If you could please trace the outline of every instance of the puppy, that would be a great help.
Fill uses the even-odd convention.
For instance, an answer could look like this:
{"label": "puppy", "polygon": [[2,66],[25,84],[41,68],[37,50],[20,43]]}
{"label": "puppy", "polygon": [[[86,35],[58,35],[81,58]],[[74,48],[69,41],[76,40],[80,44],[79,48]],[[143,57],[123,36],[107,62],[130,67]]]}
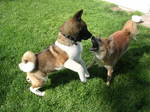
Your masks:
{"label": "puppy", "polygon": [[78,73],[80,78],[81,82],[86,82],[86,77],[88,77],[90,76],[85,65],[83,60],[81,58],[82,46],[81,41],[89,39],[92,35],[88,30],[86,24],[81,18],[83,11],[84,10],[80,10],[71,18],[63,24],[60,28],[60,32],[58,33],[58,37],[54,45],[51,45],[46,49],[39,53],[35,54],[33,52],[29,51],[25,52],[22,58],[22,62],[19,65],[19,67],[22,71],[27,73],[27,81],[31,83],[30,91],[37,95],[42,96],[44,96],[45,92],[43,92],[39,91],[39,88],[41,88],[46,80],[47,80],[48,74],[56,70],[60,70],[61,69],[66,68]]}
{"label": "puppy", "polygon": [[[120,31],[116,31],[116,32],[109,36],[109,38],[98,38],[92,37],[91,40],[92,44],[92,48],[90,48],[90,51],[94,52],[95,56],[107,70],[107,85],[109,85],[112,77],[113,69],[113,68],[119,59],[126,51],[132,39],[134,39],[136,35],[138,32],[137,24],[143,22],[141,17],[137,16],[132,16],[132,20],[128,20]],[[95,60],[95,57],[94,60],[92,64],[88,67],[92,66]]]}

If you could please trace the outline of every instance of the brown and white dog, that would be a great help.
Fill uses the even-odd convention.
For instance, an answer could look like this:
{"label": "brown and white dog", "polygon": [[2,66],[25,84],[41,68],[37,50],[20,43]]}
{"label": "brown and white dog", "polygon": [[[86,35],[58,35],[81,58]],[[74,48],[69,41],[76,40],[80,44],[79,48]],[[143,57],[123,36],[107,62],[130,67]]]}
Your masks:
{"label": "brown and white dog", "polygon": [[141,23],[142,22],[142,18],[139,16],[132,16],[132,20],[128,20],[123,27],[122,30],[117,31],[111,35],[110,34],[109,38],[98,38],[92,37],[91,40],[92,44],[92,48],[90,48],[90,52],[91,51],[95,53],[95,57],[93,61],[89,67],[91,67],[96,59],[100,60],[101,64],[107,69],[107,85],[109,85],[112,77],[113,69],[113,68],[119,59],[126,51],[132,39],[134,39],[136,35],[138,32],[137,24]]}
{"label": "brown and white dog", "polygon": [[67,21],[60,27],[60,31],[58,34],[58,38],[55,43],[54,45],[51,45],[46,49],[39,53],[35,54],[33,52],[29,51],[25,52],[22,58],[22,62],[19,64],[19,68],[23,71],[27,73],[27,81],[31,83],[30,91],[40,96],[44,96],[45,92],[43,92],[39,91],[39,88],[41,88],[46,80],[47,80],[48,74],[56,70],[59,70],[63,68],[66,68],[78,73],[80,78],[81,82],[86,82],[86,77],[88,77],[90,76],[85,65],[83,60],[81,58],[82,46],[81,41],[89,39],[92,35],[88,30],[86,24],[81,18],[83,11],[84,10],[80,10],[71,18]]}

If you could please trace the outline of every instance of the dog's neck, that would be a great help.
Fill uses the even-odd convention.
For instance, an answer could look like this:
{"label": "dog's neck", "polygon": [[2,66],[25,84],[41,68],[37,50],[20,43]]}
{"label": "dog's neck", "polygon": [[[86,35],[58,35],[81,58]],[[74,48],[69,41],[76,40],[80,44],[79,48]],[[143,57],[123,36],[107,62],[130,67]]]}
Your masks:
{"label": "dog's neck", "polygon": [[59,32],[57,41],[62,44],[64,45],[71,46],[75,44],[77,44],[72,40],[70,39],[65,37],[61,32]]}

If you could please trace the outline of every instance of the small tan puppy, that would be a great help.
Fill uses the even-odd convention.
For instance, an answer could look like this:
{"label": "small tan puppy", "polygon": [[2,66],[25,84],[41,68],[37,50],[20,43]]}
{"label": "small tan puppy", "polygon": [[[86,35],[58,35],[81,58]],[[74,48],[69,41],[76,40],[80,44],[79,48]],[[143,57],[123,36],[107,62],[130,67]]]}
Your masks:
{"label": "small tan puppy", "polygon": [[113,69],[113,68],[119,59],[126,51],[132,39],[135,39],[135,37],[138,32],[137,24],[142,22],[142,18],[138,16],[132,16],[132,20],[128,20],[123,27],[122,30],[120,30],[116,32],[109,36],[109,38],[97,38],[93,37],[91,38],[92,44],[92,48],[90,48],[90,51],[94,52],[95,56],[94,60],[89,67],[91,67],[94,63],[95,59],[97,58],[101,63],[107,70],[107,85],[109,85],[112,77]]}
{"label": "small tan puppy", "polygon": [[89,39],[92,35],[88,30],[87,27],[86,23],[82,20],[81,15],[82,17],[83,10],[80,10],[71,18],[63,24],[60,28],[60,32],[58,33],[58,37],[55,43],[56,44],[51,45],[46,49],[39,53],[35,54],[33,52],[29,51],[26,52],[22,57],[22,61],[19,65],[19,68],[23,71],[27,73],[27,81],[31,83],[30,91],[37,95],[42,96],[44,96],[45,93],[38,90],[43,86],[43,85],[45,81],[46,81],[49,74],[50,73],[56,70],[60,70],[61,69],[66,68],[78,73],[80,78],[81,82],[86,82],[86,78],[89,77],[89,74],[84,63],[84,62],[81,57],[82,49],[82,45],[81,41]]}

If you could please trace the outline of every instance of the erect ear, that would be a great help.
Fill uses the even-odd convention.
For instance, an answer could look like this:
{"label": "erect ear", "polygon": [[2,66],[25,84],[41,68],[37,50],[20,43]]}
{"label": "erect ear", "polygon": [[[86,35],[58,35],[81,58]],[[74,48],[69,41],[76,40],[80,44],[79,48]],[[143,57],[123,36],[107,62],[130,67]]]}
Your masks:
{"label": "erect ear", "polygon": [[78,13],[77,11],[73,17],[75,19],[80,21],[81,19],[82,13],[83,15],[83,9],[79,10]]}

